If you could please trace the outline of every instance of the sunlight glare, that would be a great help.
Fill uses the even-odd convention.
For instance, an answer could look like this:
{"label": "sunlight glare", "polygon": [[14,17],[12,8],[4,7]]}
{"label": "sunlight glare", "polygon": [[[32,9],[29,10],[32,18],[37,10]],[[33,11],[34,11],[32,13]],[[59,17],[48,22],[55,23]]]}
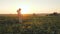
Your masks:
{"label": "sunlight glare", "polygon": [[21,14],[27,14],[30,8],[30,6],[28,5],[18,5],[17,8],[21,8]]}

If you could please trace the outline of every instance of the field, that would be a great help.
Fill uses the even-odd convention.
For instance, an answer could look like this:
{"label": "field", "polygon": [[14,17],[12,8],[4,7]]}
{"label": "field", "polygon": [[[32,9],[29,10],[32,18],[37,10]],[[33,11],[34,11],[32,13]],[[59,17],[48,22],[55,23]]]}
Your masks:
{"label": "field", "polygon": [[20,23],[19,22],[18,17],[15,15],[0,15],[0,34],[60,34],[60,16],[39,16],[35,15],[23,16],[23,20],[22,21],[24,22]]}

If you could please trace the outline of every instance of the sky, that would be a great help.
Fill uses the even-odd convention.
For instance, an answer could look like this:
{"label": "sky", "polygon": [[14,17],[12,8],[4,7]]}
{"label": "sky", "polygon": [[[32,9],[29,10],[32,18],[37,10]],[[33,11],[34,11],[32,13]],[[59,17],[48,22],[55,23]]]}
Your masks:
{"label": "sky", "polygon": [[60,0],[0,0],[0,14],[17,14],[17,10],[18,8],[22,8],[22,13],[25,14],[40,13],[51,13],[56,12],[60,13]]}

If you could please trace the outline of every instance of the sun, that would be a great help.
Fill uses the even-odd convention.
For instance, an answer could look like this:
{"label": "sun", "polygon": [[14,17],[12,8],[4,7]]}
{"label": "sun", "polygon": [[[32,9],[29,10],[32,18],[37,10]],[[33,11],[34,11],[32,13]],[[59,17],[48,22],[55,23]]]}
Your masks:
{"label": "sun", "polygon": [[30,8],[30,6],[29,5],[21,4],[23,5],[18,5],[17,8],[21,8],[21,14],[27,14]]}

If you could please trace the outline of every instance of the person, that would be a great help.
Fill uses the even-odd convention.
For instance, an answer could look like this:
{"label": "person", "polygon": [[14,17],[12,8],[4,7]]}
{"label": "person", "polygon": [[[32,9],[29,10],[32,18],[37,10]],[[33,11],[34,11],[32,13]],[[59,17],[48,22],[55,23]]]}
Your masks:
{"label": "person", "polygon": [[22,15],[21,14],[21,9],[20,8],[16,11],[18,12],[18,16]]}
{"label": "person", "polygon": [[21,9],[20,7],[17,11],[19,20],[19,23],[22,23],[21,11]]}

